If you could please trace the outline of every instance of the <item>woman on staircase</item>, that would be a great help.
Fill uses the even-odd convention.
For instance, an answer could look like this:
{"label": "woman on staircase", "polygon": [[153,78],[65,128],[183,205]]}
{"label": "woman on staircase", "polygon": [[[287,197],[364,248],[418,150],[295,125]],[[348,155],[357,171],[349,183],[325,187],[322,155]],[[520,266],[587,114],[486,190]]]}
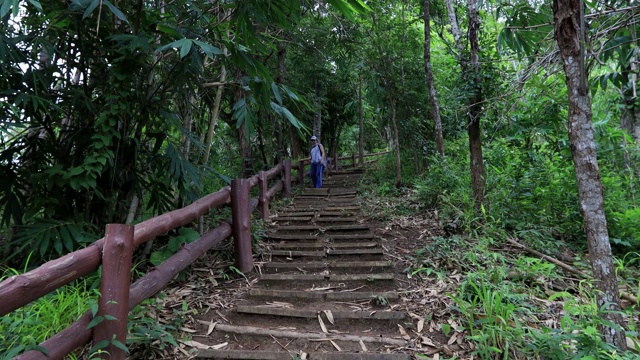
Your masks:
{"label": "woman on staircase", "polygon": [[314,188],[322,188],[322,177],[326,160],[325,151],[323,146],[314,134],[311,138],[312,145],[310,157],[311,157],[311,167],[310,174],[311,178]]}

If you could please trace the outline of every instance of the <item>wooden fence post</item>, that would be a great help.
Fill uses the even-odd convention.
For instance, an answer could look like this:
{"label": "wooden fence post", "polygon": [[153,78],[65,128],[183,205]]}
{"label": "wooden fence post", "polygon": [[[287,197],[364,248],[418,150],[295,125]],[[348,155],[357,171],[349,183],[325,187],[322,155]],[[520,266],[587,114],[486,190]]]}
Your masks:
{"label": "wooden fence post", "polygon": [[298,164],[298,175],[299,185],[304,186],[304,161],[302,160],[300,160]]}
{"label": "wooden fence post", "polygon": [[258,205],[262,220],[269,220],[269,199],[267,193],[269,189],[268,188],[267,178],[264,171],[260,171],[258,174],[259,196],[258,195],[259,203]]}
{"label": "wooden fence post", "polygon": [[106,229],[102,260],[102,271],[97,316],[101,316],[103,320],[93,329],[93,345],[105,345],[99,349],[107,352],[101,358],[113,360],[125,359],[125,351],[113,344],[114,335],[117,341],[126,346],[127,326],[129,307],[130,272],[131,272],[134,236],[134,226],[121,224],[107,224]]}
{"label": "wooden fence post", "polygon": [[241,272],[246,273],[251,271],[253,267],[252,248],[252,244],[250,228],[250,219],[251,213],[249,200],[250,182],[246,179],[234,179],[231,183],[232,228],[234,240],[234,246],[236,262],[236,266]]}
{"label": "wooden fence post", "polygon": [[355,168],[356,166],[355,153],[352,153],[352,167]]}
{"label": "wooden fence post", "polygon": [[284,197],[291,197],[291,163],[290,159],[285,159],[283,163],[284,179]]}
{"label": "wooden fence post", "polygon": [[339,157],[336,153],[336,156],[334,158],[335,162],[334,163],[334,167],[335,171],[338,171],[338,167]]}

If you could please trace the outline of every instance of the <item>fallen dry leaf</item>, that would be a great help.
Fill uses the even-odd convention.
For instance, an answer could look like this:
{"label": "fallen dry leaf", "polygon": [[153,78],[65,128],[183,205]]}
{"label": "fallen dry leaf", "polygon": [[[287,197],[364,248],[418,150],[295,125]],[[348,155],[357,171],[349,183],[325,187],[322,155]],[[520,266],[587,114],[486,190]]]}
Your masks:
{"label": "fallen dry leaf", "polygon": [[436,348],[439,347],[435,345],[428,337],[422,336],[421,335],[422,344],[432,347]]}
{"label": "fallen dry leaf", "polygon": [[457,339],[457,333],[454,333],[448,341],[447,344],[450,345],[454,343]]}
{"label": "fallen dry leaf", "polygon": [[218,322],[214,322],[212,320],[208,326],[207,335],[210,335],[213,331],[214,330],[217,323]]}
{"label": "fallen dry leaf", "polygon": [[362,340],[359,340],[359,343],[361,347],[364,352],[367,352],[368,350],[366,346]]}
{"label": "fallen dry leaf", "polygon": [[336,350],[340,352],[341,351],[342,351],[340,347],[332,340],[330,340],[331,344],[336,348]]}
{"label": "fallen dry leaf", "polygon": [[324,312],[328,320],[331,324],[335,324],[333,316],[331,311],[329,310],[325,310],[322,312]]}
{"label": "fallen dry leaf", "polygon": [[322,319],[320,314],[318,314],[318,320],[321,328],[324,333],[328,333],[328,331]]}

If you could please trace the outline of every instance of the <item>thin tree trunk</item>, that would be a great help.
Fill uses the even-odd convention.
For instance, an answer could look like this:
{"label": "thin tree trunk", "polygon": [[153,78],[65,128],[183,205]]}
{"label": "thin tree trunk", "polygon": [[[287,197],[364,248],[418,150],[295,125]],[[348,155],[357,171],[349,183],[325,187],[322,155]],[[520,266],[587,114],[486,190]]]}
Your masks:
{"label": "thin tree trunk", "polygon": [[469,99],[468,126],[469,145],[470,153],[470,165],[472,184],[472,189],[475,202],[475,209],[480,210],[484,203],[484,194],[486,186],[486,177],[483,162],[480,122],[482,95],[479,56],[479,41],[478,37],[480,24],[478,13],[478,0],[468,0],[468,33],[471,52],[470,51],[471,79],[466,79],[472,84],[473,92]]}
{"label": "thin tree trunk", "polygon": [[[274,125],[276,141],[276,163],[280,163],[284,159],[285,155],[285,150],[283,137],[283,128],[281,118],[276,117],[275,120]],[[276,81],[279,84],[284,84],[285,80],[286,72],[286,57],[287,47],[279,47],[277,54],[278,65]]]}
{"label": "thin tree trunk", "polygon": [[451,27],[450,30],[453,36],[456,47],[458,51],[458,57],[463,58],[464,49],[462,47],[460,31],[458,25],[457,18],[453,4],[452,0],[445,0],[445,4],[447,8],[449,21]]}
{"label": "thin tree trunk", "polygon": [[[607,222],[604,211],[603,191],[597,159],[592,120],[592,113],[584,63],[584,17],[581,0],[553,0],[553,7],[556,37],[563,63],[569,97],[569,135],[573,160],[577,179],[583,224],[588,243],[590,260],[598,291],[596,295],[599,309],[607,309],[601,316],[622,328],[623,322],[622,316],[618,313],[620,307],[618,287],[607,228]],[[622,350],[626,349],[625,331],[603,326],[600,330],[606,342],[614,345]]]}
{"label": "thin tree trunk", "polygon": [[182,138],[183,146],[183,152],[185,159],[189,160],[190,156],[191,142],[189,134],[191,134],[194,120],[194,116],[193,116],[195,104],[195,98],[193,94],[193,90],[190,89],[186,91],[187,100],[186,100],[183,123],[185,133]]}
{"label": "thin tree trunk", "polygon": [[363,79],[360,73],[359,80],[358,98],[359,116],[359,160],[360,166],[364,166],[364,123],[363,116],[362,95]]}
{"label": "thin tree trunk", "polygon": [[401,56],[400,60],[401,70],[401,88],[403,99],[403,101],[406,96],[405,75],[404,67],[405,59],[406,37],[406,29],[405,14],[406,0],[402,0],[401,16],[402,28],[402,37]]}
{"label": "thin tree trunk", "polygon": [[269,166],[269,162],[266,153],[266,148],[264,142],[263,132],[262,125],[262,121],[259,120],[261,116],[258,116],[257,123],[257,128],[256,126],[258,141],[258,145],[262,159],[263,163],[262,169],[267,169],[271,166]]}
{"label": "thin tree trunk", "polygon": [[[213,138],[219,117],[222,94],[224,89],[224,85],[217,86],[216,95],[214,101],[214,105],[213,109],[211,113],[211,118],[208,129],[205,141],[205,150],[203,155],[202,164],[206,167],[208,164]],[[223,65],[221,69],[220,82],[224,84],[226,80],[227,74],[226,67]],[[225,47],[224,51],[225,55],[227,51]]]}
{"label": "thin tree trunk", "polygon": [[396,113],[396,102],[395,98],[391,98],[392,117],[391,115],[393,129],[394,133],[394,144],[396,156],[396,187],[400,187],[402,183],[402,176],[401,161],[399,141],[399,136],[397,124]]}
{"label": "thin tree trunk", "polygon": [[302,146],[300,140],[300,138],[296,129],[293,125],[289,124],[288,126],[289,130],[290,146],[291,155],[290,153],[292,159],[296,159],[300,158],[302,151]]}
{"label": "thin tree trunk", "polygon": [[430,0],[424,0],[423,13],[425,26],[424,31],[425,38],[424,47],[424,57],[426,81],[429,88],[431,113],[434,120],[436,149],[441,156],[444,156],[444,145],[439,105],[435,88],[431,62],[431,55],[430,44],[431,40],[430,21]]}
{"label": "thin tree trunk", "polygon": [[321,136],[322,127],[321,126],[322,114],[321,91],[321,86],[320,81],[316,80],[315,85],[315,105],[316,111],[313,122],[313,134],[319,138],[323,138]]}
{"label": "thin tree trunk", "polygon": [[[243,121],[239,127],[237,132],[238,138],[239,154],[242,160],[240,176],[243,178],[247,178],[252,175],[253,171],[253,165],[252,158],[251,145],[249,139],[249,135],[247,131],[246,121]],[[238,87],[235,92],[234,97],[234,104],[241,100],[244,96],[242,88]],[[243,75],[239,73],[235,75],[239,82],[242,76]],[[249,104],[245,104],[245,106],[249,106]]]}

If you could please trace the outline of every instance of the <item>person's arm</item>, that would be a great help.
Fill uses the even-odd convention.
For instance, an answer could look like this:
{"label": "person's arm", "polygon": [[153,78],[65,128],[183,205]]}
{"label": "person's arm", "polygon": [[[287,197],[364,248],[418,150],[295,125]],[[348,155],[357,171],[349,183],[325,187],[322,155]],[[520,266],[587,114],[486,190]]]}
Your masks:
{"label": "person's arm", "polygon": [[326,157],[324,147],[322,144],[318,144],[320,145],[321,155],[321,164],[325,165],[324,164],[326,163]]}

